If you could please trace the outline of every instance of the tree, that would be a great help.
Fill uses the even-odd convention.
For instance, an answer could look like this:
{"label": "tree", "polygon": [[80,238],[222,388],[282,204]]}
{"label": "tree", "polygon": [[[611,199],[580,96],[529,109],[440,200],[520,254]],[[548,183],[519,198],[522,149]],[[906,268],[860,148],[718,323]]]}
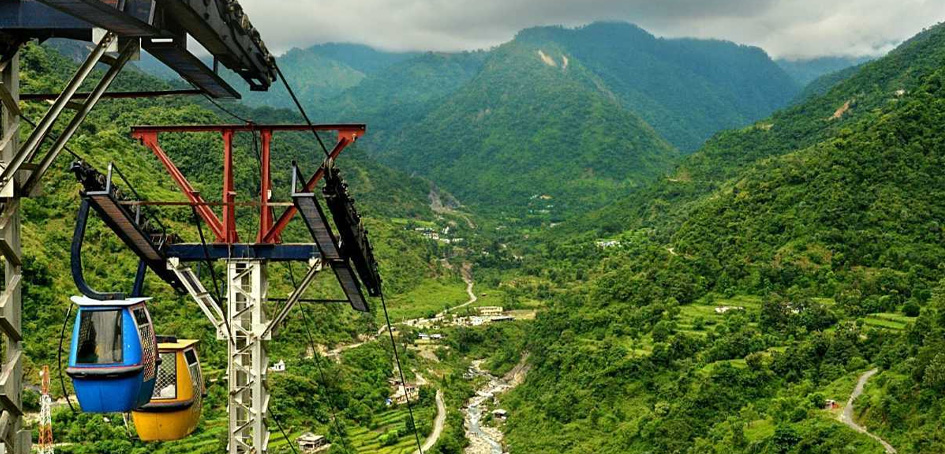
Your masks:
{"label": "tree", "polygon": [[926,367],[922,382],[924,386],[937,392],[945,391],[945,353],[938,353]]}

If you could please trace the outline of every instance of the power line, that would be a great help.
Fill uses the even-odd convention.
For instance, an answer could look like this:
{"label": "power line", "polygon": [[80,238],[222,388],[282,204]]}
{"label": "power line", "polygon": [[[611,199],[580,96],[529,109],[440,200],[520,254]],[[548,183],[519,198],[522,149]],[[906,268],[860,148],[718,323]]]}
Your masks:
{"label": "power line", "polygon": [[[205,257],[205,261],[209,270],[216,295],[218,301],[222,301],[222,293],[218,284],[216,275],[205,238],[199,218],[195,207],[191,205],[193,220],[197,228]],[[228,318],[223,320],[228,322]]]}

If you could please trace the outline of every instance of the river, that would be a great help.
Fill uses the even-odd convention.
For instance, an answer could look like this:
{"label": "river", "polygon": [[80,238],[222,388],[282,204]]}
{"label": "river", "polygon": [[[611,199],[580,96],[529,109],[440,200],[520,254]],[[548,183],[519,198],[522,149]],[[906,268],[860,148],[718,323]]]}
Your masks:
{"label": "river", "polygon": [[504,437],[502,432],[497,428],[483,425],[484,412],[495,395],[508,391],[513,387],[505,378],[496,377],[481,369],[481,361],[473,361],[471,369],[475,376],[487,377],[488,381],[468,402],[464,410],[466,435],[471,444],[465,450],[466,454],[504,454],[503,441]]}

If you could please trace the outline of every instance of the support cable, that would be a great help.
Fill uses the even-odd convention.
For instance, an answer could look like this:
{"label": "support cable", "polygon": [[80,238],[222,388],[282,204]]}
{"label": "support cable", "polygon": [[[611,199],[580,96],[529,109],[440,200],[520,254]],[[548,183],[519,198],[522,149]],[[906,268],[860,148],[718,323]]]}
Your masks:
{"label": "support cable", "polygon": [[241,116],[226,108],[205,93],[202,93],[205,99],[219,110],[232,117],[242,122],[249,124],[253,124],[254,122]]}
{"label": "support cable", "polygon": [[[193,218],[198,231],[199,236],[203,249],[205,257],[205,261],[209,270],[216,295],[218,301],[222,301],[222,294],[217,281],[217,278],[210,255],[209,251],[198,215],[194,206],[191,206]],[[229,322],[227,318],[224,318],[224,324],[225,322],[229,333]]]}
{"label": "support cable", "polygon": [[273,420],[276,424],[285,439],[291,448],[294,454],[298,454],[298,451],[288,435],[284,429],[278,417],[272,411],[268,411]]}
{"label": "support cable", "polygon": [[[298,311],[300,312],[305,330],[313,356],[313,361],[319,373],[320,379],[325,390],[325,394],[329,402],[331,417],[334,423],[336,431],[342,439],[342,446],[347,454],[349,451],[348,441],[338,421],[336,410],[336,406],[328,388],[328,384],[324,370],[322,366],[320,357],[315,347],[314,338],[310,329],[308,320],[304,310]],[[297,284],[291,263],[285,261],[289,274],[290,280],[293,286],[297,288]]]}
{"label": "support cable", "polygon": [[69,396],[69,394],[66,388],[63,372],[62,363],[62,355],[65,331],[72,312],[72,303],[70,302],[67,311],[67,313],[64,319],[60,334],[58,356],[58,363],[59,379],[63,394],[72,412],[75,413],[76,411]]}
{"label": "support cable", "polygon": [[280,79],[290,95],[298,110],[310,128],[322,150],[327,160],[330,159],[330,153],[317,131],[314,129],[314,125],[295,93],[288,82],[277,62],[274,61],[274,65]]}
{"label": "support cable", "polygon": [[419,454],[423,454],[423,450],[422,445],[417,427],[416,421],[413,414],[412,407],[403,369],[399,356],[397,345],[394,338],[392,327],[386,304],[385,298],[383,292],[380,293],[381,300],[386,323],[390,339],[402,384],[408,409],[408,411],[417,445]]}

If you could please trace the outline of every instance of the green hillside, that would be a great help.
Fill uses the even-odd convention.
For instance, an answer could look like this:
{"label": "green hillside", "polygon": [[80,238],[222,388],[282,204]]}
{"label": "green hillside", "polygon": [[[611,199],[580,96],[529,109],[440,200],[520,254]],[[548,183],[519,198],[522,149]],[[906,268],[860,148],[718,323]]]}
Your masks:
{"label": "green hillside", "polygon": [[525,205],[534,195],[551,195],[555,200],[557,211],[570,210],[601,204],[609,194],[623,192],[668,168],[676,152],[645,123],[596,88],[600,79],[577,61],[565,63],[565,57],[558,49],[513,42],[494,50],[477,76],[418,122],[400,133],[391,145],[377,150],[381,159],[400,168],[416,170],[442,184],[461,199],[491,209]]}
{"label": "green hillside", "polygon": [[[945,448],[936,434],[941,401],[939,322],[942,245],[943,183],[936,176],[945,152],[940,126],[945,118],[945,25],[919,34],[885,58],[869,64],[827,93],[743,130],[723,133],[681,164],[675,174],[588,220],[586,226],[607,219],[610,227],[582,236],[580,227],[538,241],[545,255],[529,265],[534,273],[556,279],[565,289],[531,332],[528,348],[534,368],[525,384],[506,402],[514,416],[508,427],[509,444],[519,452],[653,452],[728,453],[885,452],[878,443],[838,423],[837,414],[822,409],[827,398],[845,403],[858,376],[875,365],[881,372],[856,405],[855,415],[905,453],[938,452]],[[601,250],[592,240],[612,237],[619,246]]]}
{"label": "green hillside", "polygon": [[[747,125],[785,105],[799,92],[799,86],[760,49],[720,41],[658,38],[628,23],[595,23],[581,28],[541,27],[521,31],[513,41],[489,50],[454,53],[390,53],[356,45],[330,44],[289,51],[278,60],[308,109],[324,122],[365,121],[372,125],[372,134],[363,143],[385,163],[400,170],[424,176],[457,195],[461,202],[534,222],[558,222],[571,214],[602,206],[665,171],[678,153],[692,152],[719,130]],[[247,105],[293,108],[285,91],[278,83],[270,93],[243,93]],[[531,196],[552,196],[557,203],[531,203]]]}
{"label": "green hillside", "polygon": [[640,116],[668,141],[683,151],[693,151],[718,130],[742,126],[764,117],[786,104],[796,94],[798,87],[761,49],[738,45],[729,42],[691,39],[659,39],[639,27],[625,23],[596,23],[576,29],[548,27],[525,30],[515,39],[539,46],[552,42],[563,47],[568,57],[579,61],[600,77],[607,89],[629,110]]}
{"label": "green hillside", "polygon": [[[304,49],[294,48],[279,57],[280,67],[286,76],[296,85],[292,87],[308,109],[312,110],[323,106],[326,101],[339,96],[348,89],[358,86],[365,78],[397,63],[416,57],[417,53],[396,53],[380,51],[366,46],[350,44],[323,44]],[[244,105],[256,107],[295,108],[290,96],[279,81],[268,92],[254,92],[242,87],[245,85],[237,75],[227,71],[226,79],[235,87],[240,87]]]}
{"label": "green hillside", "polygon": [[820,58],[796,59],[779,59],[775,62],[801,86],[806,86],[820,78],[827,75],[843,71],[849,68],[861,65],[873,59],[866,57],[818,57]]}

